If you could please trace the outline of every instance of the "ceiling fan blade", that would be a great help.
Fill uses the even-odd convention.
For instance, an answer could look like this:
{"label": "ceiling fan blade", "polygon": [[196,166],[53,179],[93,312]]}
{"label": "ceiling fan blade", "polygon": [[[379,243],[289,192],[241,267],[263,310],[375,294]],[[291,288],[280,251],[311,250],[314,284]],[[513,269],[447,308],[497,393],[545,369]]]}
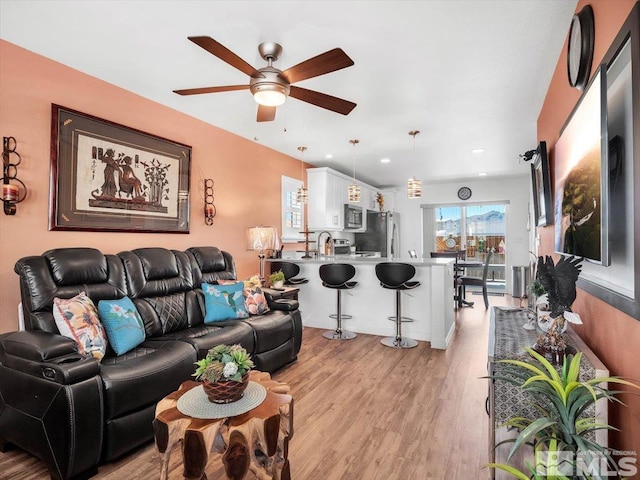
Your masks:
{"label": "ceiling fan blade", "polygon": [[206,36],[193,36],[187,38],[202,48],[239,70],[250,76],[257,77],[264,77],[256,69],[234,53],[224,46],[210,37]]}
{"label": "ceiling fan blade", "polygon": [[232,85],[230,86],[206,87],[199,88],[183,89],[175,90],[172,92],[182,95],[190,95],[211,93],[215,93],[240,90],[245,90],[249,89],[249,85]]}
{"label": "ceiling fan blade", "polygon": [[290,68],[283,72],[291,84],[297,82],[335,71],[354,65],[353,61],[341,48],[336,48],[309,59]]}
{"label": "ceiling fan blade", "polygon": [[258,105],[257,122],[263,122],[274,121],[276,112],[276,107],[272,107],[268,106]]}
{"label": "ceiling fan blade", "polygon": [[339,98],[315,91],[310,90],[295,86],[291,86],[289,96],[296,98],[300,100],[347,116],[358,104]]}

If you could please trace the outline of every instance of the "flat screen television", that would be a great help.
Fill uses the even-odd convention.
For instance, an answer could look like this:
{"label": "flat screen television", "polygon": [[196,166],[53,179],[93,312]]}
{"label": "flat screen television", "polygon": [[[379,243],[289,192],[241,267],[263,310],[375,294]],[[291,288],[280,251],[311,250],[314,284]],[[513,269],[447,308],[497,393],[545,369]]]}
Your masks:
{"label": "flat screen television", "polygon": [[601,265],[608,265],[608,179],[607,156],[608,149],[606,107],[606,88],[605,71],[601,66],[596,72],[561,132],[559,139],[554,148],[555,174],[555,249],[558,253],[578,256]]}

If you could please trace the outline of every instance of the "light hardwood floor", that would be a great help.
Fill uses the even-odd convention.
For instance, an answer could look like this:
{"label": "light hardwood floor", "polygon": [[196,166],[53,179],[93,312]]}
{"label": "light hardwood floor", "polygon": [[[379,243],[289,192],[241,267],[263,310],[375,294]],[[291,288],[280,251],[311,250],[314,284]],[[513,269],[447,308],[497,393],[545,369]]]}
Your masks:
{"label": "light hardwood floor", "polygon": [[[273,378],[290,384],[294,402],[294,436],[290,444],[291,477],[295,480],[471,480],[488,478],[487,470],[481,467],[487,462],[488,421],[485,406],[487,383],[479,377],[486,375],[487,343],[489,312],[484,310],[481,296],[474,296],[475,308],[466,307],[456,313],[457,330],[452,343],[446,351],[431,349],[428,343],[422,342],[414,349],[394,350],[379,344],[380,337],[361,334],[354,340],[340,342],[323,339],[321,330],[306,327],[298,361],[275,373]],[[152,442],[116,462],[101,466],[96,479],[122,480],[159,479],[159,457]],[[18,449],[0,455],[0,480],[31,480],[48,478],[46,470],[40,461]],[[183,479],[179,451],[174,451],[170,467],[170,480]],[[208,480],[225,479],[215,457],[207,467]],[[518,299],[490,296],[491,305],[513,305]],[[394,332],[394,325],[389,322],[389,333]]]}

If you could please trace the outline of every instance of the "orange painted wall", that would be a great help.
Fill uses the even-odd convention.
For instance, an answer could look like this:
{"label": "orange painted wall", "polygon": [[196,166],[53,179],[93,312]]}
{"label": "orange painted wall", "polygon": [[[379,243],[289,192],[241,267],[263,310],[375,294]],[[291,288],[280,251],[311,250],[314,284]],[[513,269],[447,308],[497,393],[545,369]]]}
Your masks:
{"label": "orange painted wall", "polygon": [[[18,277],[12,270],[17,259],[29,255],[38,255],[51,248],[82,246],[96,247],[107,254],[135,248],[156,246],[177,249],[206,245],[216,246],[233,254],[240,279],[258,271],[257,252],[246,251],[245,234],[247,227],[262,224],[280,226],[280,187],[282,174],[300,179],[300,164],[297,160],[173,110],[4,41],[0,41],[0,135],[16,137],[22,161],[18,176],[29,188],[28,198],[18,205],[17,214],[12,217],[0,214],[0,332],[16,330],[19,295]],[[48,210],[52,103],[60,105],[192,146],[190,234],[146,234],[48,231]],[[214,178],[217,213],[214,226],[206,226],[203,219],[202,178]]]}
{"label": "orange painted wall", "polygon": [[[640,381],[640,363],[638,359],[640,340],[640,321],[636,320],[596,298],[579,289],[577,298],[572,308],[582,316],[584,324],[575,329],[609,369],[612,375],[620,375]],[[566,71],[566,43],[560,56],[542,109],[538,121],[538,139],[546,141],[550,151],[551,169],[553,173],[555,163],[553,147],[558,139],[560,130],[580,97],[580,91],[569,87]],[[595,22],[595,49],[592,70],[593,74],[631,10],[636,0],[580,0],[576,8],[576,12],[582,9],[584,5],[589,4],[593,7]],[[629,407],[620,407],[610,404],[610,423],[622,430],[618,433],[614,432],[610,434],[610,446],[623,451],[634,451],[640,456],[640,397],[636,395],[625,395],[623,400]],[[551,255],[553,251],[553,226],[540,228],[540,255]]]}

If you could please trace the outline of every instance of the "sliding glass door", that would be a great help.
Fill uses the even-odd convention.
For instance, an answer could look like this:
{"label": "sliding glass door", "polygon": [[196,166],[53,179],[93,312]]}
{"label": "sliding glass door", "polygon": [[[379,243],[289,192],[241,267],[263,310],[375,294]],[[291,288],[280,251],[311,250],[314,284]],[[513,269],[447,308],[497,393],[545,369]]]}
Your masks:
{"label": "sliding glass door", "polygon": [[[505,285],[505,254],[507,246],[506,229],[506,204],[488,204],[486,205],[444,205],[435,207],[435,239],[434,246],[436,251],[443,252],[459,250],[465,251],[467,259],[484,263],[488,252],[493,252],[488,273],[489,286],[495,291],[504,291]],[[468,269],[467,274],[482,277],[482,269]]]}

